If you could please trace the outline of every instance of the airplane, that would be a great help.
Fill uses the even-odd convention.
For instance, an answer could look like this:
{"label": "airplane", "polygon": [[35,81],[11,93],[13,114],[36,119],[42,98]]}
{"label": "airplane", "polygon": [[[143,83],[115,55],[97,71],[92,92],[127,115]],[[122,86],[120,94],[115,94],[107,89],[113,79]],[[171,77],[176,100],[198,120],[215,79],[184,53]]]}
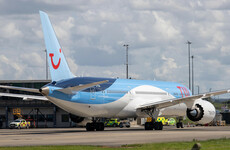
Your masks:
{"label": "airplane", "polygon": [[44,86],[39,89],[9,86],[0,85],[0,88],[24,91],[41,94],[44,96],[38,96],[8,93],[0,93],[0,96],[16,97],[23,98],[23,100],[43,100],[51,102],[69,113],[72,120],[77,123],[86,122],[86,131],[104,131],[104,124],[98,119],[103,118],[132,118],[139,117],[143,118],[152,116],[153,122],[145,122],[145,130],[162,130],[163,126],[161,122],[157,122],[153,119],[159,116],[177,117],[180,118],[177,124],[178,129],[183,127],[181,120],[185,115],[191,120],[200,124],[205,124],[210,122],[214,119],[216,112],[215,107],[208,101],[203,99],[220,94],[230,93],[230,90],[222,90],[203,94],[193,95],[187,87],[181,84],[173,82],[143,80],[127,79],[109,78],[87,77],[76,77],[70,70],[62,49],[55,34],[55,33],[48,16],[45,12],[39,10],[45,42],[47,52],[48,62],[52,82]]}

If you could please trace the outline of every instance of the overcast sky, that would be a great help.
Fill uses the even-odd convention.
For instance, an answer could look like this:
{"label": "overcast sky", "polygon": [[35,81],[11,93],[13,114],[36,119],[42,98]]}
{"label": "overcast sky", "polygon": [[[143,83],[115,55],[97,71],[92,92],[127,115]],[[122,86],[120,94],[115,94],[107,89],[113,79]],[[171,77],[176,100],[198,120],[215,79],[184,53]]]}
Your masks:
{"label": "overcast sky", "polygon": [[113,77],[125,78],[125,48],[122,44],[129,44],[129,59],[130,67],[129,72],[131,77],[137,79],[158,80],[178,82],[188,86],[188,51],[186,43],[187,40],[191,41],[191,51],[194,56],[194,61],[195,85],[199,85],[202,92],[206,92],[211,88],[214,90],[230,88],[230,1],[222,0],[199,1],[197,0],[157,0],[73,0],[69,1],[57,0],[52,1],[42,0],[0,0],[0,80],[41,79],[45,79],[46,75],[45,70],[45,47],[39,14],[39,10],[45,11],[49,16],[58,37],[60,43],[73,73],[78,76]]}

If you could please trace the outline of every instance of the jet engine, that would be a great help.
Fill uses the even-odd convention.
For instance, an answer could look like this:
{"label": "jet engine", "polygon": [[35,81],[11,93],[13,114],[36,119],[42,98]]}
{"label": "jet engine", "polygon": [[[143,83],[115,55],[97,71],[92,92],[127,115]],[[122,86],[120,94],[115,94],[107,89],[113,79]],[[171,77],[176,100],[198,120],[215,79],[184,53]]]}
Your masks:
{"label": "jet engine", "polygon": [[197,100],[196,100],[193,108],[191,109],[188,108],[187,111],[187,117],[192,121],[196,122],[200,124],[204,124],[209,123],[214,119],[216,112],[215,108],[210,102],[203,100],[199,99]]}

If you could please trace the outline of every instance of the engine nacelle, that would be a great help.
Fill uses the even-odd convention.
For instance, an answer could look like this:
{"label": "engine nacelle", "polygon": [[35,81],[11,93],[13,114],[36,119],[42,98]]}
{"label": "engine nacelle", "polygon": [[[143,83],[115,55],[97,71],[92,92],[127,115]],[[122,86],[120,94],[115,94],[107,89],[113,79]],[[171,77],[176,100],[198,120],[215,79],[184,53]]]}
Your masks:
{"label": "engine nacelle", "polygon": [[204,124],[209,123],[213,120],[216,114],[216,111],[214,106],[209,102],[204,100],[199,99],[195,101],[195,104],[193,109],[189,109],[188,107],[187,112],[187,117],[192,121],[196,122],[200,124]]}

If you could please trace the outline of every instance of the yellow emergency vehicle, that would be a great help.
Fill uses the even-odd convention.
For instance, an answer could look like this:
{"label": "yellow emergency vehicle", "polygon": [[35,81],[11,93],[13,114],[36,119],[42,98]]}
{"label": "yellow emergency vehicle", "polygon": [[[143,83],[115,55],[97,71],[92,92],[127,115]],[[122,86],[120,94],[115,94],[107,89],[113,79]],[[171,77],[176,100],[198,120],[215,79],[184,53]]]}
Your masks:
{"label": "yellow emergency vehicle", "polygon": [[176,120],[173,118],[169,118],[168,121],[168,125],[173,126],[176,124]]}
{"label": "yellow emergency vehicle", "polygon": [[158,117],[156,121],[157,122],[162,122],[163,125],[166,125],[166,121],[167,122],[165,118],[166,117]]}
{"label": "yellow emergency vehicle", "polygon": [[24,119],[18,119],[14,120],[14,121],[10,123],[9,128],[13,129],[14,128],[19,128],[17,129],[25,128],[29,128],[30,126],[30,122],[28,122]]}
{"label": "yellow emergency vehicle", "polygon": [[[167,119],[164,117],[158,117],[156,121],[157,122],[162,122],[163,125],[175,125],[175,121],[176,122],[174,118],[171,118]],[[150,117],[148,117],[147,120],[147,122],[152,122],[152,118]]]}
{"label": "yellow emergency vehicle", "polygon": [[106,120],[104,124],[106,127],[119,127],[120,123],[121,123],[119,119],[108,119],[110,120]]}

